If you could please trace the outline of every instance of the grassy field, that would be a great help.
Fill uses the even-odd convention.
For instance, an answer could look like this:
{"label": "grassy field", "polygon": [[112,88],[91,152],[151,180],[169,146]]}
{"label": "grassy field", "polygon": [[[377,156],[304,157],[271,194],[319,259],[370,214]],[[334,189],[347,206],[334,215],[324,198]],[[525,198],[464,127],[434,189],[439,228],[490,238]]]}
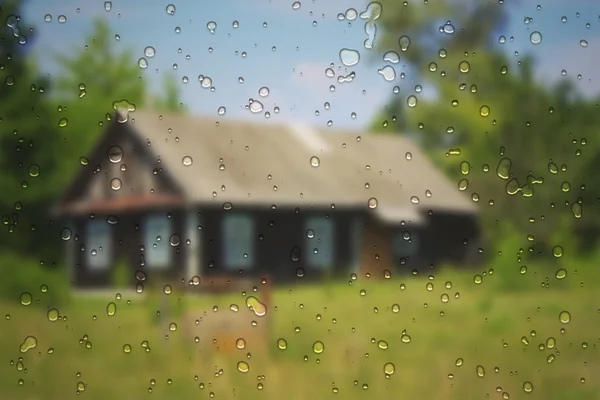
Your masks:
{"label": "grassy field", "polygon": [[[504,399],[600,399],[600,285],[596,274],[588,276],[582,273],[562,279],[530,271],[521,278],[528,290],[512,293],[498,290],[494,275],[483,276],[482,284],[474,284],[473,273],[437,273],[433,276],[394,276],[385,280],[361,278],[327,285],[280,288],[273,295],[265,317],[257,317],[249,310],[241,293],[218,297],[182,296],[175,287],[169,296],[157,290],[151,297],[125,293],[121,299],[74,295],[67,303],[57,307],[62,319],[53,322],[48,319],[48,310],[55,306],[44,301],[47,294],[35,289],[31,305],[24,306],[18,301],[0,303],[0,398],[4,400],[21,399],[201,399],[312,399],[339,398],[350,399]],[[218,316],[225,321],[233,315],[245,315],[244,326],[225,326],[214,344],[210,320]],[[37,338],[37,346],[24,353],[19,350],[28,335]],[[165,295],[171,303],[169,315],[155,315]],[[246,336],[245,348],[239,350],[230,338]],[[115,316],[107,316],[107,304],[113,300],[118,307]],[[315,341],[324,343],[324,351],[318,354],[312,349]],[[384,364],[394,363],[394,374],[385,375]],[[559,315],[567,310],[571,317],[568,323],[561,322]],[[250,371],[240,372],[237,366],[240,361],[246,362]],[[278,347],[280,337],[288,344],[283,350]],[[231,303],[240,306],[237,314],[230,310]],[[177,323],[177,330],[169,330],[170,323]],[[129,353],[124,351],[125,344],[132,346]],[[141,345],[148,340],[149,352]],[[258,293],[246,293],[261,298],[260,287]],[[255,320],[259,326],[252,327],[249,320]]]}

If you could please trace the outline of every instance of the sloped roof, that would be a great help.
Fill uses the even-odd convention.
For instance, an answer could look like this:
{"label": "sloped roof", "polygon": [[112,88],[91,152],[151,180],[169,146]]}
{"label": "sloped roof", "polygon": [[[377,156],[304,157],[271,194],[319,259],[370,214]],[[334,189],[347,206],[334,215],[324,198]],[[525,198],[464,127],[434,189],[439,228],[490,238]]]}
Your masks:
{"label": "sloped roof", "polygon": [[[366,132],[347,132],[330,127],[316,128],[299,123],[251,122],[198,116],[135,111],[124,124],[144,141],[152,155],[160,159],[163,167],[183,190],[188,201],[205,203],[260,204],[283,206],[315,206],[368,207],[369,198],[377,198],[377,206],[372,210],[387,221],[409,220],[416,222],[423,211],[430,209],[472,213],[476,211],[475,205],[433,165],[411,140],[401,135],[373,135]],[[319,165],[315,167],[311,165],[311,157],[318,157]],[[412,201],[413,196],[419,199],[418,205]],[[405,153],[412,153],[409,161]],[[426,196],[426,191],[431,192],[431,197]]]}

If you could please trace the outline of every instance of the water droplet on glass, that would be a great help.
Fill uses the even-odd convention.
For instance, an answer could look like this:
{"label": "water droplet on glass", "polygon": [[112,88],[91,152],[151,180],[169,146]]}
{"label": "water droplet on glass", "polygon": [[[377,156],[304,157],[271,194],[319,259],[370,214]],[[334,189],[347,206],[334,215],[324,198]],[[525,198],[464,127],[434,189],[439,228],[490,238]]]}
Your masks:
{"label": "water droplet on glass", "polygon": [[360,60],[360,53],[356,50],[349,49],[345,48],[344,48],[340,50],[339,55],[340,59],[345,66],[353,66],[357,64]]}
{"label": "water droplet on glass", "polygon": [[20,301],[22,305],[27,306],[31,304],[32,302],[32,296],[30,293],[26,292],[23,292],[20,297]]}
{"label": "water droplet on glass", "polygon": [[48,310],[47,315],[48,320],[52,322],[56,322],[58,320],[59,316],[59,311],[55,308],[51,308],[53,309]]}
{"label": "water droplet on glass", "polygon": [[405,35],[401,35],[399,39],[399,43],[401,50],[401,51],[406,52],[408,49],[411,43],[411,41],[409,37]]}
{"label": "water droplet on glass", "polygon": [[48,23],[52,21],[52,18],[51,14],[46,14],[44,17],[44,21]]}
{"label": "water droplet on glass", "polygon": [[416,96],[412,95],[410,95],[407,99],[407,105],[412,108],[414,108],[417,104],[418,101]]}
{"label": "water droplet on glass", "polygon": [[66,23],[67,19],[68,18],[64,15],[59,15],[58,20],[59,23]]}
{"label": "water droplet on glass", "polygon": [[180,245],[181,243],[181,239],[180,235],[175,233],[176,234],[172,234],[169,239],[169,242],[172,247],[176,247]]}
{"label": "water droplet on glass", "polygon": [[107,305],[106,312],[108,316],[113,316],[116,314],[117,310],[117,308],[116,303],[112,302],[111,302]]}
{"label": "water droplet on glass", "polygon": [[259,96],[263,97],[267,97],[269,95],[270,91],[268,87],[261,87],[258,92]]}
{"label": "water droplet on glass", "polygon": [[184,156],[182,160],[182,164],[185,166],[191,166],[193,164],[193,160],[191,156]]}
{"label": "water droplet on glass", "polygon": [[247,373],[249,370],[249,364],[244,361],[239,361],[237,364],[237,370],[243,373]]}
{"label": "water droplet on glass", "polygon": [[214,21],[209,21],[207,24],[207,29],[211,32],[209,33],[214,34],[216,30],[217,26],[216,22]]}
{"label": "water droplet on glass", "polygon": [[357,10],[353,8],[349,8],[345,13],[345,18],[350,21],[352,21],[356,19],[358,15],[358,14]]}
{"label": "water droplet on glass", "polygon": [[168,6],[167,4],[166,10],[167,14],[172,15],[174,15],[176,10],[176,9],[175,5],[171,4],[169,4]]}
{"label": "water droplet on glass", "polygon": [[582,39],[581,41],[580,39],[580,46],[583,47],[588,47],[588,43],[587,41]]}
{"label": "water droplet on glass", "polygon": [[485,370],[483,366],[481,365],[477,365],[476,370],[476,371],[478,377],[483,378],[485,375]]}
{"label": "water droplet on glass", "polygon": [[527,381],[526,380],[523,384],[523,390],[527,393],[531,393],[533,390],[533,384],[531,382]]}
{"label": "water droplet on glass", "polygon": [[104,2],[104,7],[105,11],[110,11],[112,7],[112,2],[108,1]]}
{"label": "water droplet on glass", "polygon": [[507,180],[510,176],[510,171],[512,166],[512,162],[511,160],[507,158],[502,158],[499,163],[496,171],[498,176],[503,179]]}
{"label": "water droplet on glass", "polygon": [[383,56],[383,61],[388,62],[394,63],[394,64],[399,62],[400,57],[399,56],[395,51],[387,51]]}
{"label": "water droplet on glass", "polygon": [[539,31],[535,31],[530,34],[530,39],[531,43],[536,45],[542,42],[542,35]]}
{"label": "water droplet on glass", "polygon": [[310,159],[310,163],[312,167],[318,167],[320,164],[320,159],[318,157],[314,156],[313,155]]}
{"label": "water droplet on glass", "polygon": [[122,161],[123,155],[123,151],[121,147],[117,146],[111,146],[108,151],[107,153],[108,159],[109,159],[111,163],[118,163]]}
{"label": "water droplet on glass", "polygon": [[367,203],[369,208],[371,209],[375,209],[378,205],[378,201],[377,198],[373,197],[369,199]]}
{"label": "water droplet on glass", "polygon": [[117,191],[121,189],[122,185],[122,181],[118,178],[113,178],[110,183],[111,189],[115,191]]}
{"label": "water droplet on glass", "polygon": [[62,128],[62,127],[66,127],[68,124],[68,119],[66,118],[61,118],[59,121],[58,126]]}
{"label": "water droplet on glass", "polygon": [[416,196],[412,196],[410,199],[411,203],[415,204],[419,204],[420,201],[418,197]]}
{"label": "water droplet on glass", "polygon": [[252,100],[249,105],[249,108],[252,113],[259,113],[263,111],[263,105],[261,102],[254,100]]}
{"label": "water droplet on glass", "polygon": [[319,354],[323,352],[325,348],[323,342],[319,341],[315,341],[313,344],[313,351],[317,354]]}
{"label": "water droplet on glass", "polygon": [[574,217],[579,219],[580,218],[582,217],[583,206],[582,205],[580,202],[574,202],[571,206],[572,214],[573,212]]}
{"label": "water droplet on glass", "polygon": [[459,64],[459,71],[462,73],[468,73],[470,69],[470,63],[467,61],[461,61]]}
{"label": "water droplet on glass", "polygon": [[482,117],[486,117],[489,116],[490,112],[490,108],[488,106],[484,105],[480,107],[480,114]]}
{"label": "water droplet on glass", "polygon": [[149,58],[151,58],[155,56],[155,48],[151,46],[147,46],[144,50],[144,55]]}
{"label": "water droplet on glass", "polygon": [[559,319],[561,323],[566,324],[570,322],[571,320],[571,314],[567,311],[561,311],[559,315]]}
{"label": "water droplet on glass", "polygon": [[452,34],[455,32],[455,28],[450,21],[448,21],[444,24],[443,28],[443,32],[447,34]]}
{"label": "water droplet on glass", "polygon": [[386,81],[392,81],[395,79],[396,75],[395,69],[391,66],[388,65],[378,70],[378,73],[382,75]]}
{"label": "water droplet on glass", "polygon": [[293,10],[297,10],[301,8],[301,2],[299,1],[297,1],[292,4],[292,8]]}
{"label": "water droplet on glass", "polygon": [[256,297],[252,296],[251,296],[246,299],[246,303],[247,307],[251,309],[257,316],[261,317],[265,315],[267,311],[267,309],[266,305],[260,302]]}
{"label": "water droplet on glass", "polygon": [[144,69],[146,69],[148,67],[148,63],[146,59],[142,57],[143,58],[139,58],[138,63],[139,68]]}
{"label": "water droplet on glass", "polygon": [[37,339],[33,336],[27,336],[24,340],[20,346],[20,351],[24,353],[31,349],[35,348],[37,345]]}
{"label": "water droplet on glass", "polygon": [[564,252],[562,247],[560,246],[554,246],[552,252],[553,250],[553,253],[554,257],[558,258],[562,257],[562,256]]}

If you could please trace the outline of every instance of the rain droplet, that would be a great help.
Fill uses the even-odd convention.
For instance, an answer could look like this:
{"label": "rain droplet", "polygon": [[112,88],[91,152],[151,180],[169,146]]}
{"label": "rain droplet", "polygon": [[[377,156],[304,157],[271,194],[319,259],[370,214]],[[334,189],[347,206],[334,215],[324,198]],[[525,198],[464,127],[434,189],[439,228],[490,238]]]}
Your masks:
{"label": "rain droplet", "polygon": [[111,163],[118,163],[122,161],[123,155],[123,151],[121,147],[117,146],[111,146],[108,151],[107,153],[108,159],[109,159]]}
{"label": "rain droplet", "polygon": [[65,227],[61,231],[61,237],[63,241],[67,241],[71,239],[72,235],[72,233],[70,229]]}
{"label": "rain droplet", "polygon": [[214,21],[209,21],[207,24],[207,29],[211,32],[209,33],[214,34],[216,30],[217,26],[216,22]]}
{"label": "rain droplet", "polygon": [[507,180],[510,176],[510,170],[512,166],[512,161],[508,158],[502,158],[499,163],[496,171],[498,176],[503,179]]}
{"label": "rain droplet", "polygon": [[481,365],[477,365],[476,370],[477,375],[481,378],[483,378],[485,375],[485,370],[483,366]]}
{"label": "rain droplet", "polygon": [[567,275],[567,270],[563,268],[561,268],[556,271],[555,275],[557,279],[564,279]]}
{"label": "rain droplet", "polygon": [[112,7],[112,2],[108,1],[104,2],[104,7],[105,11],[110,11]]}
{"label": "rain droplet", "polygon": [[394,63],[394,64],[399,62],[399,54],[394,51],[387,51],[383,56],[383,61],[388,62]]}
{"label": "rain droplet", "polygon": [[360,53],[356,50],[349,49],[345,48],[344,48],[340,50],[339,55],[340,59],[345,66],[353,66],[357,64],[360,60]]}
{"label": "rain droplet", "polygon": [[301,2],[297,1],[292,4],[292,8],[293,10],[297,10],[301,8]]}
{"label": "rain droplet", "polygon": [[411,203],[415,204],[419,204],[420,200],[417,196],[412,196],[410,199]]}
{"label": "rain droplet", "polygon": [[59,127],[66,127],[68,124],[68,120],[67,118],[63,118],[59,120]]}
{"label": "rain droplet", "polygon": [[452,34],[455,32],[455,28],[450,21],[447,21],[442,28],[442,31],[447,34]]}
{"label": "rain droplet", "polygon": [[241,338],[238,338],[236,341],[236,346],[238,349],[242,349],[245,348],[246,344],[246,343],[245,339]]}
{"label": "rain droplet", "polygon": [[401,51],[406,52],[408,49],[411,43],[411,41],[409,37],[405,35],[401,35],[399,39],[399,43],[401,50]]}
{"label": "rain droplet", "polygon": [[523,390],[527,393],[531,393],[533,390],[533,384],[531,382],[527,381],[526,380],[523,384]]}
{"label": "rain droplet", "polygon": [[323,342],[319,341],[315,341],[313,344],[313,351],[317,354],[319,354],[323,352],[325,348]]}
{"label": "rain droplet", "polygon": [[395,69],[391,66],[388,65],[378,70],[378,73],[382,75],[386,81],[392,81],[395,79],[396,75]]}
{"label": "rain droplet", "polygon": [[385,375],[393,375],[395,371],[395,366],[392,362],[388,362],[384,364],[383,370]]}
{"label": "rain droplet", "polygon": [[489,116],[490,112],[490,108],[488,106],[484,105],[480,107],[480,114],[482,117],[486,117]]}
{"label": "rain droplet", "polygon": [[59,15],[58,20],[59,23],[66,23],[67,19],[68,18],[64,15]]}
{"label": "rain droplet", "polygon": [[316,168],[317,167],[320,165],[320,160],[317,156],[313,156],[310,158],[310,162],[311,166]]}
{"label": "rain droplet", "polygon": [[263,105],[261,102],[254,100],[252,100],[249,105],[249,108],[252,113],[259,113],[263,111]]}
{"label": "rain droplet", "polygon": [[169,242],[172,247],[176,247],[180,245],[181,243],[181,238],[179,234],[177,234],[175,233],[171,235],[169,239]]}
{"label": "rain droplet", "polygon": [[531,43],[536,45],[542,42],[542,35],[539,31],[535,31],[530,34],[530,39]]}
{"label": "rain droplet", "polygon": [[111,189],[115,191],[117,191],[121,189],[122,185],[122,181],[118,178],[113,178],[110,183]]}
{"label": "rain droplet", "polygon": [[269,95],[270,91],[268,87],[261,87],[258,92],[259,96],[263,97],[267,97]]}
{"label": "rain droplet", "polygon": [[212,80],[210,77],[206,77],[202,75],[201,74],[198,78],[198,79],[200,82],[202,87],[206,89],[211,87],[212,85]]}
{"label": "rain droplet", "polygon": [[249,364],[244,361],[239,361],[237,364],[237,370],[243,373],[247,373],[249,370]]}
{"label": "rain droplet", "polygon": [[566,324],[570,322],[571,320],[571,314],[567,311],[561,311],[559,315],[559,319],[561,323]]}
{"label": "rain droplet", "polygon": [[564,252],[563,248],[560,246],[554,246],[553,249],[553,253],[554,257],[558,258],[562,257],[562,256]]}
{"label": "rain droplet", "polygon": [[176,9],[175,5],[171,4],[169,4],[168,6],[167,4],[166,10],[167,14],[172,15],[174,15],[176,10]]}
{"label": "rain droplet", "polygon": [[44,17],[44,21],[48,23],[52,21],[52,18],[51,14],[46,14]]}
{"label": "rain droplet", "polygon": [[182,164],[185,166],[191,166],[193,164],[193,160],[191,156],[184,156],[182,160]]}
{"label": "rain droplet", "polygon": [[377,198],[373,197],[369,199],[367,204],[370,209],[374,209],[378,206],[378,202]]}
{"label": "rain droplet", "polygon": [[461,61],[459,64],[459,71],[463,73],[468,73],[470,69],[470,65],[468,61]]}
{"label": "rain droplet", "polygon": [[283,338],[279,338],[277,341],[277,345],[280,350],[285,350],[287,347],[287,341]]}
{"label": "rain droplet", "polygon": [[351,21],[355,20],[357,18],[358,14],[357,10],[353,8],[349,8],[345,13],[345,18]]}
{"label": "rain droplet", "polygon": [[222,106],[220,107],[219,107],[217,111],[218,115],[225,115],[226,113],[226,107]]}
{"label": "rain droplet", "polygon": [[326,76],[330,78],[331,78],[335,77],[335,73],[333,69],[331,68],[327,68],[325,71]]}
{"label": "rain droplet", "polygon": [[23,292],[20,297],[20,301],[22,305],[27,306],[31,305],[32,301],[32,296],[30,293],[26,292]]}
{"label": "rain droplet", "polygon": [[20,351],[24,353],[31,349],[35,348],[37,345],[37,339],[33,336],[27,336],[24,340],[20,346]]}
{"label": "rain droplet", "polygon": [[139,58],[138,63],[139,68],[144,69],[146,69],[148,67],[148,63],[146,59],[142,57],[143,58]]}
{"label": "rain droplet", "polygon": [[418,101],[416,96],[412,95],[410,95],[407,99],[407,105],[412,108],[414,108],[417,104]]}
{"label": "rain droplet", "polygon": [[588,47],[588,43],[587,41],[582,39],[581,41],[580,39],[580,46],[583,47]]}
{"label": "rain droplet", "polygon": [[55,308],[51,308],[53,309],[48,310],[47,315],[48,320],[52,322],[56,322],[58,320],[59,316],[59,311]]}
{"label": "rain droplet", "polygon": [[583,207],[581,203],[577,202],[575,202],[571,205],[571,209],[573,214],[575,218],[581,218],[582,216]]}
{"label": "rain droplet", "polygon": [[144,55],[149,58],[151,58],[155,56],[155,48],[151,46],[147,46],[144,50]]}
{"label": "rain droplet", "polygon": [[251,309],[257,316],[261,317],[265,315],[267,311],[267,309],[266,305],[260,302],[256,297],[252,296],[251,296],[246,299],[246,303],[247,307]]}
{"label": "rain droplet", "polygon": [[117,308],[116,303],[112,302],[111,302],[109,303],[108,304],[106,310],[107,315],[109,316],[113,316],[116,314],[117,310]]}

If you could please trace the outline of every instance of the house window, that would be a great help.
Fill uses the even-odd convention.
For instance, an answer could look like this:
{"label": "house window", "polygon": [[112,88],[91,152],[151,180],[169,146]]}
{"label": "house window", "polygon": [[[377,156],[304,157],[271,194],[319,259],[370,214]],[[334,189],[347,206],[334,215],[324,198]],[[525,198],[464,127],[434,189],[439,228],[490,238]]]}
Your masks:
{"label": "house window", "polygon": [[112,247],[110,226],[105,221],[97,220],[90,220],[86,225],[87,250],[86,254],[87,256],[86,263],[89,268],[93,270],[105,270],[109,268],[112,254]]}
{"label": "house window", "polygon": [[416,256],[418,252],[418,236],[415,232],[407,230],[401,230],[394,235],[393,247],[394,255],[396,259],[407,258],[411,258]]}
{"label": "house window", "polygon": [[169,243],[169,239],[172,232],[172,220],[163,215],[152,215],[146,218],[144,229],[145,262],[147,267],[153,269],[167,269],[172,261],[172,249]]}
{"label": "house window", "polygon": [[308,266],[315,268],[325,268],[332,267],[334,259],[333,249],[334,251],[333,223],[331,219],[323,217],[311,217],[306,220],[305,229],[306,241],[305,250],[305,254]]}
{"label": "house window", "polygon": [[254,262],[253,235],[254,231],[254,221],[250,215],[240,214],[226,214],[222,221],[222,250],[225,267],[229,269],[241,269],[251,267]]}

